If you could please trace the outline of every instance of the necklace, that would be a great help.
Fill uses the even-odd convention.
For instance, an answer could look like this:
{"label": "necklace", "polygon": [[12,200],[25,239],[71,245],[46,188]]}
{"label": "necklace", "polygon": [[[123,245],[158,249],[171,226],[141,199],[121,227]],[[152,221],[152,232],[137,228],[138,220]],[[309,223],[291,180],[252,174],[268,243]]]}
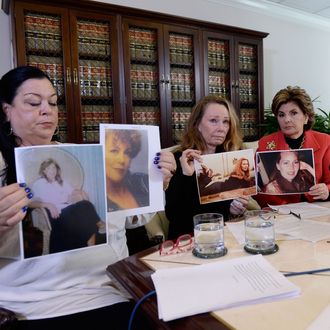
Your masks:
{"label": "necklace", "polygon": [[288,138],[290,137],[285,137],[285,139],[288,145],[290,150],[295,149],[302,149],[305,141],[305,136],[303,133],[301,136],[296,139]]}
{"label": "necklace", "polygon": [[303,138],[299,147],[299,149],[302,149],[305,141],[305,135],[303,135]]}

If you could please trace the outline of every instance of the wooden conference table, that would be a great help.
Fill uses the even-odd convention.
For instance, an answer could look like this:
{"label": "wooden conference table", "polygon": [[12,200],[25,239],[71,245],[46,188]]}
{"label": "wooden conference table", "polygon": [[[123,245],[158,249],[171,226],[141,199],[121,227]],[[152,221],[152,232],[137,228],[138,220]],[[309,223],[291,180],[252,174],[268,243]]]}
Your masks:
{"label": "wooden conference table", "polygon": [[[289,280],[302,289],[301,295],[297,298],[287,299],[266,303],[239,307],[191,316],[168,322],[164,322],[158,319],[157,303],[155,295],[150,297],[139,307],[149,319],[155,329],[177,329],[184,330],[205,329],[209,330],[216,329],[262,330],[283,329],[297,330],[306,329],[320,314],[326,307],[330,306],[330,272],[289,277]],[[107,267],[107,274],[130,293],[134,300],[137,301],[155,288],[150,276],[156,269],[175,267],[184,267],[248,255],[238,243],[229,230],[225,229],[225,243],[228,249],[228,254],[220,259],[205,260],[194,257],[190,252],[164,257],[159,256],[158,247],[154,247],[129,257]],[[296,272],[330,267],[330,239],[320,241],[316,243],[300,240],[280,240],[276,240],[280,250],[276,253],[265,257],[278,271],[289,272]],[[319,205],[330,207],[330,201]],[[330,215],[323,220],[330,222]],[[177,299],[174,291],[172,299]]]}

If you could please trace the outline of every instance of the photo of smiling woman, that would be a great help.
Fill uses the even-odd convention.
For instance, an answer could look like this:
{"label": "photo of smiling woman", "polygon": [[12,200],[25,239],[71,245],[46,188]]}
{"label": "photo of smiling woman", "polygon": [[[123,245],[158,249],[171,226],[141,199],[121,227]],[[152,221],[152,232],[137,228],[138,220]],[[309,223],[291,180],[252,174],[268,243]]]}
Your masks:
{"label": "photo of smiling woman", "polygon": [[[268,194],[281,194],[300,193],[307,192],[315,184],[314,171],[313,167],[307,162],[303,160],[304,156],[304,153],[311,153],[311,150],[286,150],[284,151],[268,153],[275,157],[275,167],[269,177],[269,182],[260,188],[262,192]],[[264,158],[264,163],[268,162]]]}
{"label": "photo of smiling woman", "polygon": [[[137,159],[142,147],[142,143],[144,140],[144,133],[148,133],[141,130],[119,129],[107,129],[105,132],[105,150],[106,172],[107,206],[108,212],[112,212],[118,210],[129,209],[147,206],[149,205],[149,182],[147,172],[147,163],[142,164],[142,161],[137,164],[132,164],[133,160]],[[141,159],[148,159],[147,155],[142,155]],[[133,165],[138,169],[133,171]]]}

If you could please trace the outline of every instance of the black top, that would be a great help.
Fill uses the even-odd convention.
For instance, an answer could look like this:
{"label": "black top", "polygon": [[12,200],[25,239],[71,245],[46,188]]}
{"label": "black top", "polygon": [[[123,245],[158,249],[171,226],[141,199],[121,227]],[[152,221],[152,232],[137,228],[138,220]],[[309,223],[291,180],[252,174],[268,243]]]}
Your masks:
{"label": "black top", "polygon": [[[149,186],[148,175],[141,173],[131,173],[129,172],[126,176],[125,181],[124,179],[123,185],[126,185],[128,189],[133,195],[140,207],[149,206]],[[116,211],[121,209],[118,205],[108,198],[107,199],[107,206],[108,212]]]}
{"label": "black top", "polygon": [[197,214],[204,213],[214,212],[222,214],[224,217],[224,221],[228,219],[231,200],[224,201],[205,204],[200,204],[198,192],[197,182],[195,174],[191,176],[183,175],[181,165],[179,159],[183,153],[178,151],[174,153],[177,166],[177,170],[171,180],[168,188],[165,193],[166,197],[165,212],[169,222],[169,228],[168,239],[174,239],[183,234],[189,233],[193,233],[193,216]]}
{"label": "black top", "polygon": [[304,132],[301,136],[295,139],[292,139],[286,136],[284,136],[285,140],[290,148],[293,149],[301,149],[304,137]]}
{"label": "black top", "polygon": [[214,194],[219,193],[223,191],[228,191],[236,189],[244,188],[248,188],[254,186],[255,182],[254,178],[249,179],[251,180],[245,180],[243,177],[242,179],[235,176],[230,176],[228,179],[222,182],[222,181],[215,182],[213,183],[207,187],[203,186],[202,188],[200,184],[200,194],[201,196],[205,196]]}

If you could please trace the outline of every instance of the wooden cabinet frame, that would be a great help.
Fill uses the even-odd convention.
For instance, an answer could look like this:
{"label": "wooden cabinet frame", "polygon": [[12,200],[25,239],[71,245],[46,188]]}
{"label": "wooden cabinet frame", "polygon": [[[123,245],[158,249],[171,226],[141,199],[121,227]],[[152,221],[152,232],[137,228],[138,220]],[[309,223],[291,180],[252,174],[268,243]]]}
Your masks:
{"label": "wooden cabinet frame", "polygon": [[[67,109],[67,125],[68,135],[67,142],[84,143],[81,126],[82,108],[81,103],[82,95],[79,85],[79,75],[77,83],[77,72],[78,58],[76,22],[77,17],[94,18],[111,22],[111,62],[114,114],[113,123],[133,123],[132,95],[130,77],[129,41],[127,28],[128,24],[134,24],[156,30],[157,32],[159,82],[164,76],[167,81],[171,68],[169,48],[169,33],[175,33],[191,35],[194,41],[193,50],[193,80],[195,101],[208,94],[209,90],[207,38],[219,38],[228,41],[230,64],[228,74],[230,81],[228,94],[239,114],[241,105],[237,84],[242,74],[239,69],[238,49],[240,44],[252,45],[256,52],[256,103],[256,123],[263,123],[263,40],[268,34],[263,32],[255,31],[169,15],[86,0],[66,0],[48,1],[46,6],[42,0],[13,0],[11,4],[11,10],[13,14],[13,26],[16,56],[15,60],[17,65],[26,65],[24,19],[23,13],[25,9],[60,15],[62,24],[63,60],[65,91],[65,102]],[[159,87],[160,128],[162,147],[173,145],[172,112],[173,103],[168,88],[163,88],[160,82]],[[74,77],[76,83],[72,83]]]}

